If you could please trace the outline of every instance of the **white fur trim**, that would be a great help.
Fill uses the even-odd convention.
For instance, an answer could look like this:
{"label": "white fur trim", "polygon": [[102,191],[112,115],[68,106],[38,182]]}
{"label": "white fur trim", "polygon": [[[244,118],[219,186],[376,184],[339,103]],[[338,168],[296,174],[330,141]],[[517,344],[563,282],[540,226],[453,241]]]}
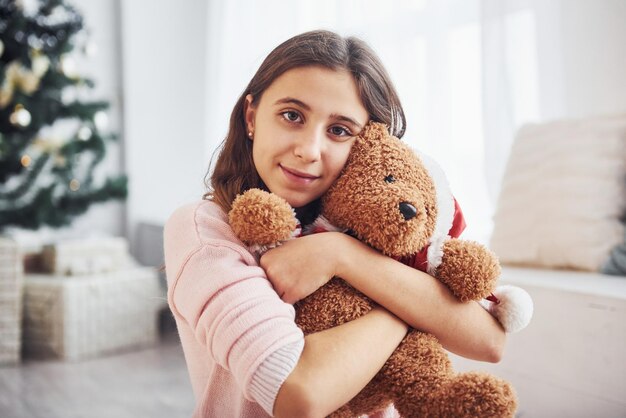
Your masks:
{"label": "white fur trim", "polygon": [[516,286],[508,285],[503,285],[497,287],[493,293],[500,302],[497,304],[484,299],[479,302],[485,309],[499,321],[507,333],[513,333],[523,330],[529,323],[533,314],[533,301],[529,294],[523,289]]}
{"label": "white fur trim", "polygon": [[296,228],[291,234],[291,239],[299,237],[302,235],[302,228],[300,224],[301,223],[298,223]]}
{"label": "white fur trim", "polygon": [[273,248],[275,248],[282,244],[282,241],[277,243],[267,245],[255,244],[254,244],[248,247],[250,251],[254,254],[261,256],[266,252]]}
{"label": "white fur trim", "polygon": [[438,240],[440,236],[447,236],[451,228],[453,223],[455,207],[454,200],[447,178],[443,170],[435,160],[425,154],[420,152],[416,152],[425,166],[434,182],[437,195],[438,214],[435,229],[431,242]]}
{"label": "white fur trim", "polygon": [[427,251],[427,258],[428,264],[427,271],[430,275],[435,276],[437,267],[441,264],[443,256],[443,248],[445,243],[449,238],[446,234],[446,236],[439,236],[433,237]]}

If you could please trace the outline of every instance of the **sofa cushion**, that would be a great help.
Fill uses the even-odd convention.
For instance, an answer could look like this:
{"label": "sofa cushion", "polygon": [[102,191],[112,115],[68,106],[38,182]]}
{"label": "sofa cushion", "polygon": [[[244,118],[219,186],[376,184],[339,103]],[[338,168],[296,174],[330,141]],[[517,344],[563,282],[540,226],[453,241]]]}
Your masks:
{"label": "sofa cushion", "polygon": [[610,251],[624,240],[624,225],[621,221],[626,205],[626,115],[578,120],[566,120],[525,126],[519,130],[510,154],[494,218],[494,228],[491,245],[503,264],[568,268],[596,271],[608,260]]}

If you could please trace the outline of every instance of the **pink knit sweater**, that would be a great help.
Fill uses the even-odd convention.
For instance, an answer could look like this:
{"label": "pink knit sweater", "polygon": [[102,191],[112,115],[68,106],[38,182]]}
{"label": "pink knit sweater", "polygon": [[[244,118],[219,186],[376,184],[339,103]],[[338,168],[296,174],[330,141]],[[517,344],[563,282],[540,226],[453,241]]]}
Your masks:
{"label": "pink knit sweater", "polygon": [[[165,224],[164,239],[165,262],[168,281],[168,302],[176,321],[193,389],[197,402],[193,417],[246,418],[271,416],[277,391],[298,362],[304,343],[303,334],[294,322],[295,314],[293,306],[282,301],[275,292],[253,255],[234,235],[228,223],[226,214],[213,202],[202,201],[178,208]],[[378,416],[394,416],[391,410]]]}

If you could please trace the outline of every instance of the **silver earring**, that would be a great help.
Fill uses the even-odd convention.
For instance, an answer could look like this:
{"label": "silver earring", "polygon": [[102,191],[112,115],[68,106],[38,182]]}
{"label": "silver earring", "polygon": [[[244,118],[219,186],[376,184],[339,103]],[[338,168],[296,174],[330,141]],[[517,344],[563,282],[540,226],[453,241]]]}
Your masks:
{"label": "silver earring", "polygon": [[253,138],[253,133],[254,132],[250,131],[249,130],[248,135],[250,138]]}

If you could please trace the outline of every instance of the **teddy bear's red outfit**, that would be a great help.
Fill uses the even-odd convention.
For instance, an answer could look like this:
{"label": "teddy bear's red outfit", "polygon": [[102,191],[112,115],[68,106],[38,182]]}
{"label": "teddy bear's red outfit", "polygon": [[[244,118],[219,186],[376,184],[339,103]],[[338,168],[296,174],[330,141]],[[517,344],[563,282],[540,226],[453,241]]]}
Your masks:
{"label": "teddy bear's red outfit", "polygon": [[[407,265],[425,272],[430,272],[438,266],[432,266],[432,259],[429,259],[428,252],[429,254],[430,244],[415,254],[403,257],[396,257],[395,259]],[[466,227],[464,216],[458,203],[454,198],[454,213],[452,222],[452,226],[448,232],[448,236],[452,238],[458,238]]]}

